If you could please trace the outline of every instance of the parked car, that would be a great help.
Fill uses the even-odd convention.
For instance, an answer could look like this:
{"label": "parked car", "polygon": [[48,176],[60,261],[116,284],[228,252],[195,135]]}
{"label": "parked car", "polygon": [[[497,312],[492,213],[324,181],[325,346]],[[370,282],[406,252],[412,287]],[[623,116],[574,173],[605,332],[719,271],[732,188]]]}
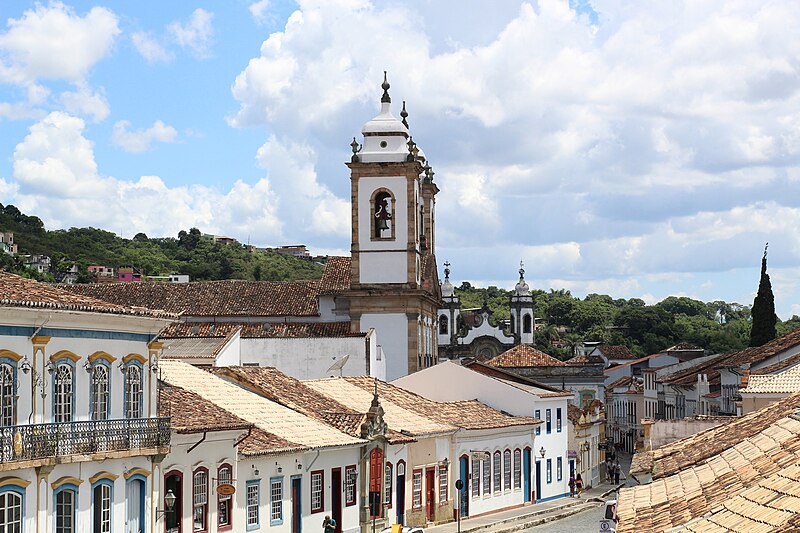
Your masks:
{"label": "parked car", "polygon": [[617,517],[616,516],[616,508],[617,500],[606,500],[604,507],[603,518],[601,518],[599,528],[600,533],[614,533],[616,530]]}

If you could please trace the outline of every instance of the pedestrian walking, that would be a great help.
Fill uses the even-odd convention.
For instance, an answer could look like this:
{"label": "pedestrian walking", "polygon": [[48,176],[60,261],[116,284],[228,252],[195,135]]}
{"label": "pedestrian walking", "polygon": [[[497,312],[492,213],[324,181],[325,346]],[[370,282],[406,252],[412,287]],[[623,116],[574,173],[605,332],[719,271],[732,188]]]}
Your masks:
{"label": "pedestrian walking", "polygon": [[620,476],[621,472],[621,467],[618,459],[615,463],[613,468],[614,472],[614,484],[619,485]]}
{"label": "pedestrian walking", "polygon": [[335,533],[336,523],[335,519],[332,519],[329,515],[325,515],[322,526],[325,533]]}
{"label": "pedestrian walking", "polygon": [[574,475],[575,474],[570,474],[568,485],[569,485],[570,493],[570,497],[574,497],[575,495],[575,485],[576,481]]}
{"label": "pedestrian walking", "polygon": [[581,474],[577,474],[575,481],[576,491],[577,495],[580,496],[582,490],[583,484],[582,477],[581,479]]}
{"label": "pedestrian walking", "polygon": [[609,484],[612,480],[613,470],[613,464],[610,458],[608,457],[607,456],[605,463],[605,474],[606,480]]}

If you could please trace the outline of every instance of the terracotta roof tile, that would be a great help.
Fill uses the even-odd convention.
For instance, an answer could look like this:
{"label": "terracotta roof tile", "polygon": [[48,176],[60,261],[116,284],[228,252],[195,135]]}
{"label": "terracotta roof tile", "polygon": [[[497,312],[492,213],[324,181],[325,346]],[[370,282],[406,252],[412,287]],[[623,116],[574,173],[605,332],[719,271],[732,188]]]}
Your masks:
{"label": "terracotta roof tile", "polygon": [[160,365],[162,378],[165,382],[191,390],[206,400],[211,402],[267,432],[286,440],[310,448],[323,448],[358,445],[365,441],[341,432],[314,418],[293,410],[245,389],[222,378],[180,361],[163,360]]}
{"label": "terracotta roof tile", "polygon": [[795,366],[776,373],[763,375],[751,374],[749,377],[747,387],[740,389],[740,393],[753,393],[757,394],[772,393],[791,393],[800,392],[800,366]]}
{"label": "terracotta roof tile", "polygon": [[319,282],[319,290],[320,294],[336,294],[346,291],[350,288],[351,276],[351,257],[329,256],[326,263],[323,275]]}
{"label": "terracotta roof tile", "polygon": [[158,413],[160,417],[171,417],[171,428],[179,433],[195,433],[209,431],[221,431],[253,428],[253,425],[212,403],[193,392],[159,381],[159,390]]}
{"label": "terracotta roof tile", "polygon": [[598,350],[609,359],[617,359],[632,360],[640,358],[632,353],[627,346],[621,345],[600,345],[595,349]]}
{"label": "terracotta roof tile", "polygon": [[256,427],[252,431],[250,435],[243,440],[239,447],[240,453],[245,456],[259,456],[307,450],[308,447],[296,444]]}
{"label": "terracotta roof tile", "polygon": [[174,338],[190,338],[223,337],[240,328],[242,338],[328,338],[351,337],[364,337],[367,333],[350,331],[350,322],[309,322],[301,323],[291,322],[287,323],[279,322],[176,322],[164,329],[160,335],[161,339]]}
{"label": "terracotta roof tile", "polygon": [[618,500],[617,511],[619,519],[617,531],[623,533],[646,531],[662,531],[683,525],[689,531],[739,531],[746,532],[767,531],[787,531],[786,525],[797,518],[800,508],[800,420],[793,414],[773,421],[754,434],[740,437],[718,453],[664,478],[660,478],[647,485],[621,490]]}
{"label": "terracotta roof tile", "polygon": [[800,392],[777,401],[759,410],[731,420],[726,424],[705,430],[648,452],[640,452],[635,455],[631,467],[631,473],[651,472],[654,480],[665,477],[704,461],[710,457],[722,452],[735,444],[764,430],[777,421],[796,412],[800,407]]}
{"label": "terracotta roof tile", "polygon": [[603,358],[598,355],[579,355],[571,358],[565,361],[566,364],[572,366],[578,366],[590,364],[604,364]]}
{"label": "terracotta roof tile", "polygon": [[176,318],[172,313],[162,311],[159,306],[150,306],[126,305],[107,301],[88,295],[75,294],[53,285],[42,283],[0,270],[0,306],[9,307],[21,307],[117,314],[122,315],[134,315],[161,318]]}
{"label": "terracotta roof tile", "polygon": [[487,365],[499,367],[522,367],[545,366],[566,366],[566,363],[555,358],[529,345],[524,344],[520,344],[504,352],[485,362]]}
{"label": "terracotta roof tile", "polygon": [[220,351],[229,341],[231,337],[208,337],[204,338],[187,338],[163,339],[162,359],[207,359],[211,361],[215,360]]}
{"label": "terracotta roof tile", "polygon": [[317,281],[278,282],[231,280],[220,281],[177,283],[145,282],[137,283],[105,283],[58,285],[63,289],[74,293],[101,299],[118,305],[137,306],[161,309],[190,316],[206,317],[215,316],[315,316],[319,315]]}
{"label": "terracotta roof tile", "polygon": [[[450,402],[437,402],[385,382],[378,381],[378,389],[379,397],[409,410],[414,411],[430,419],[443,424],[469,429],[482,429],[540,424],[541,420],[529,417],[513,416],[494,409],[475,400]],[[354,376],[341,378],[367,391],[372,391],[375,385],[375,379],[365,376]]]}

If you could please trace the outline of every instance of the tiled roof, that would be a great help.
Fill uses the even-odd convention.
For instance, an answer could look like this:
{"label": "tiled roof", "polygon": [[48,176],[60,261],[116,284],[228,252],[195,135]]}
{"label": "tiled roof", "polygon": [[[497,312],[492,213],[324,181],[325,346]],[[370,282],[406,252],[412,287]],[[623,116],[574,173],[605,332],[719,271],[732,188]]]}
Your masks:
{"label": "tiled roof", "polygon": [[633,474],[651,472],[654,480],[665,477],[702,462],[711,457],[724,451],[742,440],[755,435],[780,419],[796,412],[800,407],[800,392],[779,400],[759,410],[734,419],[723,425],[708,429],[666,445],[651,451],[635,453],[630,470]]}
{"label": "tiled roof", "polygon": [[[365,412],[360,412],[316,391],[295,378],[289,376],[272,367],[218,367],[209,369],[209,372],[232,380],[252,391],[273,401],[332,426],[344,433],[357,437],[361,436],[361,426],[366,417]],[[415,439],[390,431],[388,437],[390,443],[411,442]]]}
{"label": "tiled roof", "polygon": [[[384,410],[384,418],[390,429],[420,437],[424,436],[444,434],[457,431],[457,427],[449,424],[441,423],[422,415],[415,411],[399,405],[380,395],[381,406]],[[358,412],[366,412],[370,407],[373,396],[370,387],[366,390],[351,382],[346,378],[326,378],[328,379],[310,380],[302,382],[323,395],[332,398]],[[373,378],[364,378],[372,384],[375,384]]]}
{"label": "tiled roof", "polygon": [[[800,344],[800,327],[769,342],[757,348],[752,348],[752,350],[763,351],[769,354],[761,360],[794,347]],[[800,363],[800,352],[780,362],[775,363],[759,370],[753,371],[753,374],[762,374],[775,372],[784,368]]]}
{"label": "tiled roof", "polygon": [[[378,389],[379,397],[392,403],[420,414],[439,423],[466,429],[483,429],[541,424],[541,420],[529,417],[513,416],[494,409],[475,400],[450,402],[437,402],[388,383],[378,381]],[[367,391],[374,391],[375,379],[364,376],[341,378]]]}
{"label": "tiled roof", "polygon": [[239,452],[245,456],[259,456],[307,450],[308,448],[299,444],[293,443],[259,428],[255,427],[250,434],[242,442],[239,447]]}
{"label": "tiled roof", "polygon": [[317,293],[318,281],[277,282],[232,280],[180,283],[142,282],[138,283],[103,283],[64,285],[58,286],[73,293],[98,298],[118,305],[137,306],[161,309],[190,316],[315,316],[319,314]]}
{"label": "tiled roof", "polygon": [[0,307],[20,307],[116,314],[123,315],[134,315],[169,319],[176,318],[173,314],[163,311],[157,306],[128,306],[121,304],[113,303],[87,295],[74,294],[52,285],[42,283],[0,270]]}
{"label": "tiled roof", "polygon": [[179,361],[164,360],[160,365],[162,378],[165,382],[191,390],[207,400],[266,431],[288,441],[310,448],[322,448],[355,445],[362,444],[363,440],[341,432],[315,419],[288,408],[196,367]]}
{"label": "tiled roof", "polygon": [[319,282],[319,290],[320,294],[336,294],[346,291],[350,288],[351,276],[351,258],[339,256],[328,256],[323,275]]}
{"label": "tiled roof", "polygon": [[800,366],[794,366],[778,373],[762,375],[750,374],[746,388],[740,389],[740,393],[754,393],[758,394],[771,393],[791,393],[800,392]]}
{"label": "tiled roof", "polygon": [[339,322],[307,322],[303,323],[263,322],[175,322],[162,331],[159,338],[187,338],[220,337],[226,336],[236,329],[241,327],[241,338],[327,338],[350,337],[364,337],[367,333],[359,332],[350,332],[350,321],[341,321]]}
{"label": "tiled roof", "polygon": [[251,424],[201,397],[195,393],[185,389],[165,383],[159,381],[158,413],[160,417],[171,417],[171,428],[179,433],[195,433],[209,431],[218,431],[244,429],[251,428]]}
{"label": "tiled roof", "polygon": [[622,376],[610,384],[605,387],[607,391],[612,392],[615,388],[628,387],[632,380],[632,376]]}
{"label": "tiled roof", "polygon": [[722,362],[739,352],[727,352],[710,357],[711,358],[689,366],[675,372],[662,374],[658,379],[659,382],[671,385],[682,386],[691,386],[697,384],[697,374],[707,374],[710,384],[719,384],[720,375],[718,368]]}
{"label": "tiled roof", "polygon": [[664,352],[675,351],[698,351],[703,350],[702,348],[687,342],[682,342],[668,348],[664,350]]}
{"label": "tiled roof", "polygon": [[548,392],[536,392],[536,394],[542,397],[551,397],[546,395],[561,395],[572,396],[573,392],[567,391],[545,384],[539,382],[511,371],[498,367],[489,366],[479,361],[472,360],[464,363],[463,366],[480,373],[491,377],[505,381],[528,386]]}
{"label": "tiled roof", "polygon": [[[617,533],[656,532],[684,525],[691,525],[692,520],[717,515],[724,522],[738,525],[730,530],[744,532],[775,531],[774,526],[787,522],[788,516],[770,507],[783,508],[782,502],[772,500],[776,493],[785,493],[779,489],[798,484],[786,478],[778,484],[772,476],[788,470],[795,473],[800,459],[800,420],[793,414],[773,421],[751,435],[740,435],[716,452],[671,475],[657,479],[650,484],[624,489],[620,492],[617,505]],[[736,499],[747,490],[765,482],[777,489],[773,492],[758,491],[748,494],[756,500]],[[730,512],[747,518],[757,527],[749,528],[747,521],[730,516]],[[732,511],[729,507],[733,501],[738,501],[741,507]],[[800,512],[793,502],[791,513]],[[708,434],[719,428],[715,428],[702,433]],[[732,423],[721,428],[729,429]]]}
{"label": "tiled roof", "polygon": [[183,338],[163,339],[163,359],[205,359],[214,360],[221,349],[230,341],[229,337],[207,337],[205,338]]}
{"label": "tiled roof", "polygon": [[545,366],[566,366],[566,363],[555,358],[531,346],[524,344],[520,344],[496,356],[485,363],[487,365],[499,367],[522,367]]}
{"label": "tiled roof", "polygon": [[598,355],[579,355],[571,358],[565,361],[566,364],[570,366],[579,366],[589,364],[604,364],[603,358]]}
{"label": "tiled roof", "polygon": [[632,360],[639,358],[631,352],[627,346],[621,345],[600,345],[595,349],[603,352],[601,353],[610,359],[619,359]]}

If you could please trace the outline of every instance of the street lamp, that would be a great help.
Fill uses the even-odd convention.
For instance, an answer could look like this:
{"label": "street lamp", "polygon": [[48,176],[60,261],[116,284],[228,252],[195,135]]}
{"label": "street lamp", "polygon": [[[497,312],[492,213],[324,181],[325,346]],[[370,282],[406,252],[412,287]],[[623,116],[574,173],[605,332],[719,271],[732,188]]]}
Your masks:
{"label": "street lamp", "polygon": [[539,451],[540,456],[543,458],[545,457],[546,451],[544,447],[542,446]]}
{"label": "street lamp", "polygon": [[159,514],[163,515],[174,511],[174,508],[177,498],[170,488],[164,497],[164,501],[166,509],[160,511],[157,507],[155,511],[156,517],[158,519]]}

